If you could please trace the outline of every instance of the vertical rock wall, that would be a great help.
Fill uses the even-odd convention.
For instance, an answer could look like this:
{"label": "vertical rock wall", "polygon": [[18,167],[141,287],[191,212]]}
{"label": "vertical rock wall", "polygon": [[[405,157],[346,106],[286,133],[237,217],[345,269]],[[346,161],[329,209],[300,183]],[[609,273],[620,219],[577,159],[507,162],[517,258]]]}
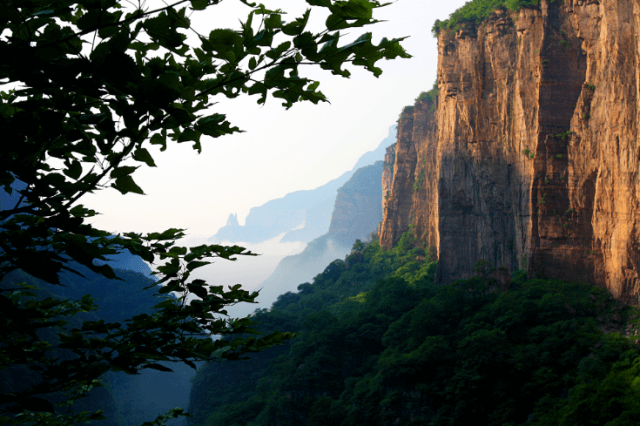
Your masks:
{"label": "vertical rock wall", "polygon": [[413,138],[414,107],[407,107],[403,112],[398,120],[397,141],[395,147],[395,160],[393,166],[393,174],[390,189],[383,192],[383,219],[379,234],[381,246],[390,247],[398,240],[400,235],[409,227],[412,202],[412,193],[414,181],[414,173],[417,161],[415,145]]}
{"label": "vertical rock wall", "polygon": [[393,171],[395,164],[395,155],[396,145],[395,142],[392,146],[387,147],[385,155],[383,164],[382,181],[382,192],[383,196],[382,203],[382,209],[384,210],[389,199],[391,194],[391,188],[393,180]]}
{"label": "vertical rock wall", "polygon": [[439,37],[439,101],[436,109],[424,102],[403,113],[399,124],[393,177],[381,227],[381,244],[389,248],[411,224],[418,239],[433,247],[439,258],[437,277],[442,284],[473,275],[474,262],[483,259],[495,267],[527,270],[527,274],[591,282],[607,288],[618,298],[629,303],[638,304],[640,259],[640,146],[637,127],[640,112],[639,99],[640,3],[633,0],[569,0],[565,2],[542,0],[539,7],[521,9],[518,13],[499,10],[477,27],[468,22],[455,32],[442,31]]}

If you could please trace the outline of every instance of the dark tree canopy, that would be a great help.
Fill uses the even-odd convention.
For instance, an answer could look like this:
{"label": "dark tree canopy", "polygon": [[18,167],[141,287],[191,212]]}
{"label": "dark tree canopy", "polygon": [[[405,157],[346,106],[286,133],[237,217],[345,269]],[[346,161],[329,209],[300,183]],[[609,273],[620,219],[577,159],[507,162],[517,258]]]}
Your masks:
{"label": "dark tree canopy", "polygon": [[[69,262],[74,261],[108,278],[117,279],[110,267],[93,263],[125,249],[149,262],[158,262],[160,293],[176,292],[179,297],[159,302],[153,315],[141,314],[124,323],[85,322],[78,328],[65,327],[67,317],[95,308],[89,296],[76,300],[41,299],[32,287],[0,289],[0,369],[22,364],[38,371],[43,381],[19,393],[2,391],[0,398],[1,423],[78,424],[101,414],[64,415],[43,397],[54,392],[67,392],[69,403],[85,394],[107,370],[121,370],[134,374],[142,368],[165,369],[157,361],[178,360],[188,363],[201,360],[236,359],[291,338],[291,334],[275,332],[258,338],[227,340],[201,338],[207,334],[252,333],[251,320],[225,318],[225,307],[240,302],[251,302],[257,295],[235,286],[227,290],[190,277],[191,271],[208,264],[213,257],[232,260],[239,255],[252,255],[243,248],[208,245],[187,248],[175,245],[185,230],[173,229],[149,234],[129,233],[114,236],[85,222],[98,213],[80,204],[82,196],[111,186],[122,193],[144,193],[132,176],[139,167],[155,167],[149,144],[165,150],[168,143],[191,143],[198,153],[204,140],[240,131],[213,107],[216,99],[255,95],[261,104],[270,96],[281,99],[286,109],[299,101],[326,102],[318,83],[301,75],[302,65],[316,66],[347,78],[350,66],[362,67],[378,76],[382,71],[375,65],[379,59],[409,58],[397,39],[383,39],[376,45],[370,32],[344,44],[341,30],[375,24],[374,9],[387,5],[374,0],[305,0],[311,6],[329,11],[325,29],[317,34],[306,29],[312,9],[286,23],[282,11],[241,0],[250,10],[240,30],[216,29],[206,34],[191,26],[190,13],[213,13],[222,0],[182,0],[153,9],[113,0],[0,0],[0,20],[0,96],[0,188],[11,194],[17,181],[25,184],[17,203],[0,211],[0,279],[18,269],[52,284],[58,284],[61,270],[75,271]],[[58,330],[59,347],[75,354],[72,362],[60,361],[43,335],[43,330]],[[196,44],[187,44],[187,30],[197,34]]]}

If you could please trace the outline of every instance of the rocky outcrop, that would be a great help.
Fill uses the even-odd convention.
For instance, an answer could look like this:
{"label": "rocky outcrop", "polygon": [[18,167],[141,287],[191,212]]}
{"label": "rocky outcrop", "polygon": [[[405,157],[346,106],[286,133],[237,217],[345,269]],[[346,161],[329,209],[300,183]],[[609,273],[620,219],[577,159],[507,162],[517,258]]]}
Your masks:
{"label": "rocky outcrop", "polygon": [[409,225],[412,201],[412,192],[416,162],[416,151],[412,136],[414,116],[414,107],[409,107],[404,110],[398,121],[397,140],[395,147],[395,159],[393,167],[393,176],[390,188],[384,191],[384,218],[380,230],[380,243],[388,248]]}
{"label": "rocky outcrop", "polygon": [[630,0],[569,0],[565,2],[541,1],[538,7],[522,7],[518,13],[499,9],[481,24],[465,23],[456,31],[439,32],[439,101],[436,109],[419,103],[400,120],[390,194],[384,208],[380,242],[389,248],[409,226],[420,240],[433,247],[439,259],[437,278],[442,284],[471,276],[475,262],[483,259],[495,267],[526,270],[527,274],[591,282],[609,289],[615,297],[627,303],[638,304],[640,293],[640,179],[640,145],[638,132],[640,76],[640,3]]}
{"label": "rocky outcrop", "polygon": [[396,145],[395,143],[388,147],[387,147],[383,164],[382,179],[382,195],[383,193],[382,206],[383,210],[385,209],[386,205],[391,194],[391,187],[393,180],[393,171],[395,163],[395,155]]}

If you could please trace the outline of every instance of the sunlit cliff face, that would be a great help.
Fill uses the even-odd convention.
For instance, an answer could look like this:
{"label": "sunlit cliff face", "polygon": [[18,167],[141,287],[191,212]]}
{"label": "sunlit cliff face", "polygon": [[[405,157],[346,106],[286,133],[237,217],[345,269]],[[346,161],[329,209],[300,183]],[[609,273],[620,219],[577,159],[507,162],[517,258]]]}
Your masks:
{"label": "sunlit cliff face", "polygon": [[393,172],[381,227],[381,244],[391,246],[410,225],[418,238],[433,246],[439,257],[438,279],[444,283],[471,276],[474,263],[484,259],[495,267],[526,270],[528,274],[591,282],[606,287],[620,300],[637,305],[640,292],[640,185],[638,178],[638,70],[639,5],[629,0],[615,0],[604,5],[593,2],[541,2],[540,7],[511,12],[498,12],[477,26],[467,25],[454,32],[441,31],[439,38],[439,98],[436,110],[420,103],[400,120]]}

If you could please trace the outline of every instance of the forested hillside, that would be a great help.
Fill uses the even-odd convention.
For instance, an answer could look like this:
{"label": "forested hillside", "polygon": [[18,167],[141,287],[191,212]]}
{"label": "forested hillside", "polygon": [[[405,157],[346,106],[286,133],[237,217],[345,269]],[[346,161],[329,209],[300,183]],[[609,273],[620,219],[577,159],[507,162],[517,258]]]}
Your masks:
{"label": "forested hillside", "polygon": [[408,231],[392,250],[382,250],[377,242],[365,244],[358,241],[344,261],[336,260],[311,282],[300,285],[297,293],[284,293],[270,309],[259,311],[253,316],[264,333],[275,329],[298,332],[298,337],[286,345],[252,355],[251,360],[208,365],[198,371],[191,394],[190,426],[345,425],[637,425],[640,418],[640,350],[631,335],[637,311],[615,301],[606,290],[587,284],[547,279],[526,279],[521,271],[508,278],[504,270],[490,271],[483,262],[477,263],[477,277],[445,286],[433,285],[435,263],[424,248],[414,247]]}

